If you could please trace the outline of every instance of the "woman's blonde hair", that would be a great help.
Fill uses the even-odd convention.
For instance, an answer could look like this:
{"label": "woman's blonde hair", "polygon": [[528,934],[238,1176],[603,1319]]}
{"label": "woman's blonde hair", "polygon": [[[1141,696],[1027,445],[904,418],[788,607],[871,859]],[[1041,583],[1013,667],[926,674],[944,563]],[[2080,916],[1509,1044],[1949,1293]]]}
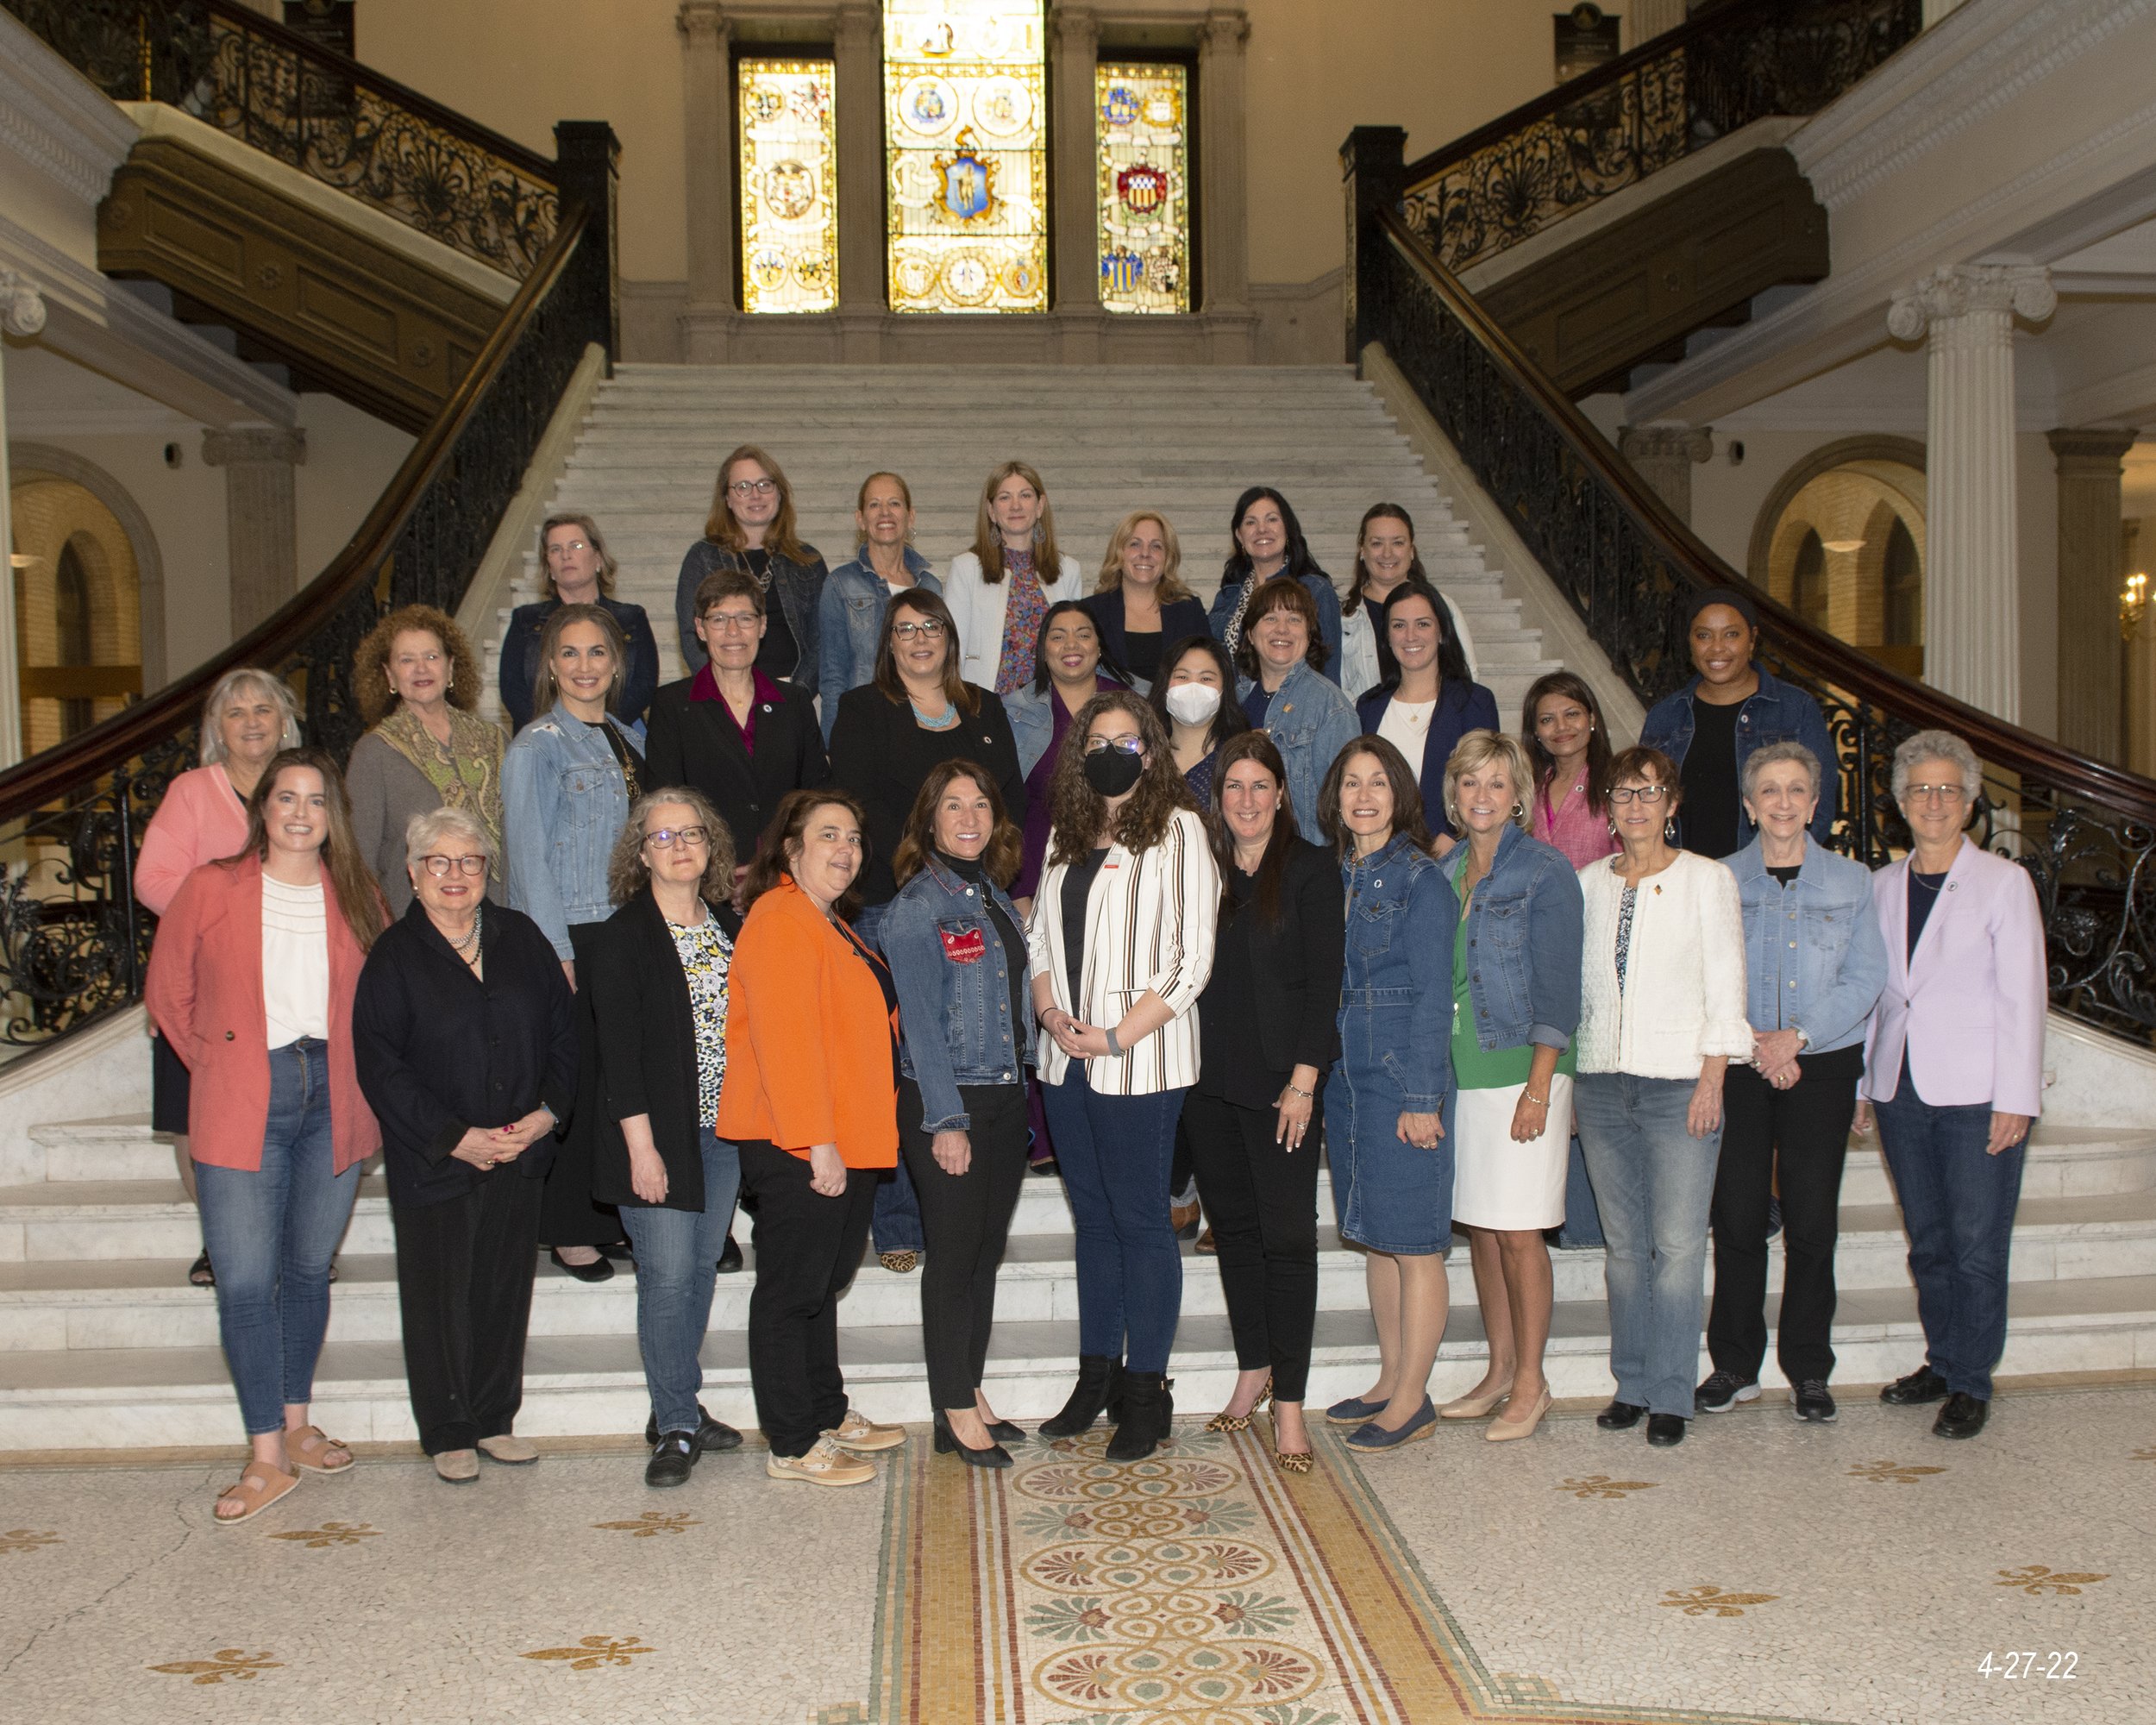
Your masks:
{"label": "woman's blonde hair", "polygon": [[429,632],[438,639],[449,662],[448,685],[444,695],[450,706],[465,712],[473,711],[478,702],[481,676],[479,659],[461,630],[448,614],[433,605],[409,605],[390,611],[363,639],[354,655],[354,690],[363,723],[373,728],[401,702],[389,681],[388,668],[396,637],[404,632]]}
{"label": "woman's blonde hair", "polygon": [[1126,515],[1112,532],[1096,583],[1097,592],[1119,591],[1123,579],[1122,561],[1123,549],[1140,522],[1154,521],[1160,529],[1165,549],[1165,561],[1158,586],[1158,599],[1163,605],[1194,596],[1180,577],[1180,542],[1171,523],[1159,511],[1142,509]]}
{"label": "woman's blonde hair", "polygon": [[764,548],[794,562],[806,561],[798,535],[797,519],[790,484],[776,461],[759,446],[743,443],[730,453],[720,464],[705,533],[705,539],[738,554],[747,548],[746,536],[728,505],[728,491],[732,467],[743,461],[752,461],[763,468],[775,486],[780,506],[765,535]]}
{"label": "woman's blonde hair", "polygon": [[981,566],[983,581],[989,585],[1000,584],[1006,574],[1001,534],[991,508],[994,494],[1003,482],[1012,476],[1024,480],[1036,492],[1043,507],[1033,534],[1035,574],[1044,587],[1053,585],[1060,574],[1060,555],[1056,542],[1052,510],[1044,485],[1037,471],[1024,461],[1009,461],[993,469],[984,484],[977,511],[975,538],[972,548]]}
{"label": "woman's blonde hair", "polygon": [[707,863],[698,890],[706,903],[723,904],[731,897],[736,856],[731,831],[703,793],[688,787],[667,787],[643,794],[633,805],[610,854],[606,879],[610,902],[623,905],[648,884],[651,873],[643,856],[645,823],[655,807],[671,803],[689,808],[706,831]]}
{"label": "woman's blonde hair", "polygon": [[596,521],[587,514],[572,512],[550,515],[542,522],[538,536],[539,564],[550,592],[555,590],[547,552],[549,534],[558,528],[573,526],[582,532],[589,547],[599,558],[599,590],[603,596],[611,597],[615,590],[617,565],[606,547]]}
{"label": "woman's blonde hair", "polygon": [[1443,784],[1445,811],[1450,825],[1460,828],[1457,787],[1466,773],[1480,771],[1501,760],[1513,782],[1515,800],[1512,819],[1525,831],[1528,824],[1528,802],[1535,789],[1532,770],[1522,745],[1511,735],[1479,728],[1463,734],[1446,762]]}
{"label": "woman's blonde hair", "polygon": [[216,683],[204,704],[200,727],[199,761],[204,766],[221,762],[228,756],[221,724],[222,711],[243,689],[256,689],[266,694],[281,711],[280,751],[301,747],[302,737],[297,699],[287,683],[270,672],[257,667],[240,667],[226,674]]}

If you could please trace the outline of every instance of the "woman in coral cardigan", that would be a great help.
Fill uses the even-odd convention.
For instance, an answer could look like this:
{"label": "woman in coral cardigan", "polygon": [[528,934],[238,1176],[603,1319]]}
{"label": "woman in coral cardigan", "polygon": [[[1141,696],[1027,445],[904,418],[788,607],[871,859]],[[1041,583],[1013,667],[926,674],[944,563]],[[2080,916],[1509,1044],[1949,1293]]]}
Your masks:
{"label": "woman in coral cardigan", "polygon": [[352,1044],[353,1003],[363,959],[385,920],[382,903],[353,837],[348,804],[335,764],[318,750],[296,748],[272,758],[248,800],[247,841],[238,855],[196,868],[167,906],[145,983],[147,1011],[192,1073],[189,1133],[204,1233],[216,1265],[221,1333],[253,1452],[241,1481],[216,1500],[218,1526],[245,1521],[298,1486],[298,1471],[338,1473],[354,1465],[353,1454],[309,1421],[312,1376],[328,1322],[329,1265],[353,1208],[361,1162],[379,1147],[381,1135],[358,1086]]}
{"label": "woman in coral cardigan", "polygon": [[865,854],[862,806],[845,792],[801,788],[782,799],[743,886],[749,910],[733,953],[724,1082],[714,1132],[738,1146],[743,1195],[754,1205],[757,1278],[749,1308],[749,1344],[752,1385],[772,1478],[833,1486],[868,1484],[875,1472],[860,1456],[903,1444],[900,1427],[874,1425],[849,1406],[837,1352],[837,1303],[862,1262],[879,1173],[897,1164],[897,997],[887,967],[848,924]]}

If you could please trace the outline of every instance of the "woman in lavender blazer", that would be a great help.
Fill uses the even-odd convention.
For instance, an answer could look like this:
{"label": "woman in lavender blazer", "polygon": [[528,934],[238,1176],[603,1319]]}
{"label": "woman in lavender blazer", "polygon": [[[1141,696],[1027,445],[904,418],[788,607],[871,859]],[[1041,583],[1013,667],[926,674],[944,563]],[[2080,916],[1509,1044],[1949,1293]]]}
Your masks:
{"label": "woman in lavender blazer", "polygon": [[1963,833],[1982,782],[1979,765],[1967,744],[1950,733],[1927,730],[1902,743],[1894,758],[1892,791],[1915,839],[1910,854],[1876,873],[1874,901],[1888,955],[1888,979],[1870,1028],[1856,1130],[1867,1132],[1873,1113],[1902,1209],[1927,1346],[1926,1364],[1880,1392],[1893,1406],[1945,1402],[1932,1430],[1944,1438],[1971,1438],[1983,1429],[2006,1333],[2009,1251],[2029,1129],[2041,1106],[2043,1038],[2047,999],[2044,932],[2032,880],[2021,867],[1969,841]]}

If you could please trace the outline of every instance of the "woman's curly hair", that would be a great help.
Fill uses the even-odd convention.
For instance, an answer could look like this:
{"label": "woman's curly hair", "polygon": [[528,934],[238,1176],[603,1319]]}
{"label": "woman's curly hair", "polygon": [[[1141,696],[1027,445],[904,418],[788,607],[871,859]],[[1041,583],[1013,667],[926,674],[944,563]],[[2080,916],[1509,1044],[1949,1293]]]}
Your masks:
{"label": "woman's curly hair", "polygon": [[703,794],[694,788],[677,786],[659,788],[642,794],[632,806],[611,853],[606,879],[610,901],[619,906],[649,885],[651,872],[643,855],[645,824],[655,808],[667,803],[687,807],[706,831],[707,864],[699,887],[699,894],[708,904],[724,904],[731,898],[736,856],[731,831]]}
{"label": "woman's curly hair", "polygon": [[388,667],[396,636],[407,631],[432,633],[438,639],[450,664],[446,699],[452,706],[468,712],[477,707],[482,674],[479,659],[451,616],[434,606],[416,604],[391,610],[365,637],[354,654],[353,683],[362,720],[371,729],[396,708],[400,699],[389,681]]}
{"label": "woman's curly hair", "polygon": [[1111,838],[1132,852],[1142,851],[1162,841],[1175,809],[1199,812],[1196,800],[1176,767],[1166,728],[1146,699],[1131,691],[1118,690],[1096,693],[1076,714],[1058,754],[1048,786],[1051,827],[1050,863],[1071,864],[1082,861],[1094,846],[1106,817],[1106,802],[1084,775],[1085,747],[1095,719],[1108,711],[1124,712],[1136,722],[1144,745],[1145,762],[1141,777],[1118,813]]}

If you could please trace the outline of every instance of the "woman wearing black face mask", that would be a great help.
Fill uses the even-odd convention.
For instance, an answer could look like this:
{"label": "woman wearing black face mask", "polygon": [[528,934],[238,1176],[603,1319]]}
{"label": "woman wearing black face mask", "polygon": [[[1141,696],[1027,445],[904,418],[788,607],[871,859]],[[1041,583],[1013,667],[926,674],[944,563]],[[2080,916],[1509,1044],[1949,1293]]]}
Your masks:
{"label": "woman wearing black face mask", "polygon": [[1195,1002],[1210,974],[1221,884],[1205,830],[1153,708],[1132,693],[1096,694],[1077,715],[1051,775],[1050,852],[1029,927],[1032,1005],[1043,1031],[1038,1064],[1050,1129],[1075,1220],[1081,1333],[1080,1379],[1063,1411],[1040,1428],[1049,1437],[1077,1435],[1108,1408],[1119,1423],[1106,1452],[1112,1459],[1144,1459],[1167,1436],[1172,1409],[1165,1372],[1180,1309],[1182,1264],[1169,1217],[1169,1176],[1176,1120],[1200,1061]]}

